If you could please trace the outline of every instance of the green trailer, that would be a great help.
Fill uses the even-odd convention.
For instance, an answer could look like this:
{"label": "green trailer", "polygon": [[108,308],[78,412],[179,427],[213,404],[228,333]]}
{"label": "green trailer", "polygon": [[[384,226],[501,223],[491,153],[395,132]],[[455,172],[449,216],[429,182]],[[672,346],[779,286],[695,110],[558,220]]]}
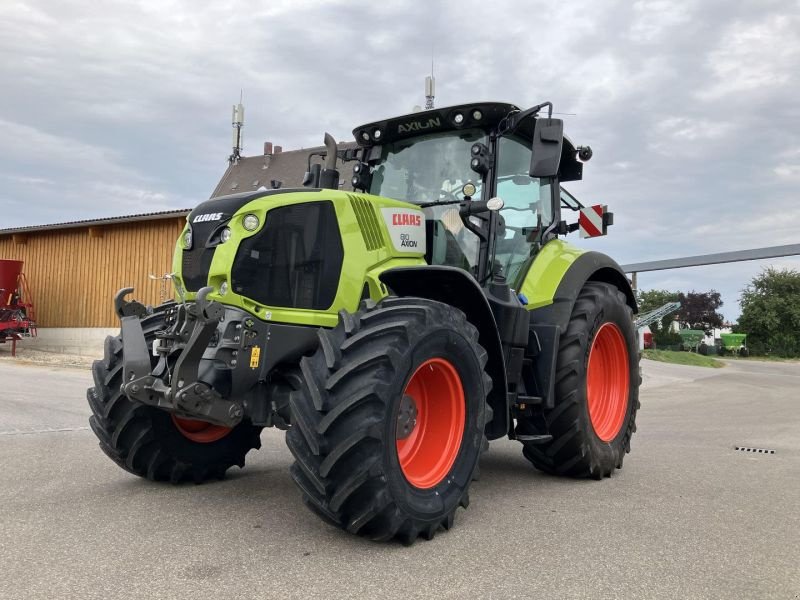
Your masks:
{"label": "green trailer", "polygon": [[681,345],[683,350],[690,350],[697,351],[699,346],[705,337],[705,332],[701,330],[683,329],[678,331],[682,341]]}
{"label": "green trailer", "polygon": [[722,355],[729,354],[745,357],[749,355],[749,351],[746,345],[747,334],[737,333],[724,333],[720,335],[720,344],[718,348],[718,354]]}

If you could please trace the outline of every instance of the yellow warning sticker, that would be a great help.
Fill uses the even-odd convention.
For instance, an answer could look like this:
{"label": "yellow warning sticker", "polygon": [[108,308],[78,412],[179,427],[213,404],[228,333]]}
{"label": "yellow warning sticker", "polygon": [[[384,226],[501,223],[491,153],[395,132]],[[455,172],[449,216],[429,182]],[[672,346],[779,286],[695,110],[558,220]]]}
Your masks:
{"label": "yellow warning sticker", "polygon": [[250,367],[251,369],[255,369],[259,366],[260,360],[260,356],[261,350],[259,346],[255,346],[251,348]]}

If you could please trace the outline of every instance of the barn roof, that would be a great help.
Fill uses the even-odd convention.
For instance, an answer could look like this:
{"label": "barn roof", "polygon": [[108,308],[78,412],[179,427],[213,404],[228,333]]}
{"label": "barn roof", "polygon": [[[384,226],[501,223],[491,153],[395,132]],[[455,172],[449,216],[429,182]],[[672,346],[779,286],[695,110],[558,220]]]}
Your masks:
{"label": "barn roof", "polygon": [[[310,148],[241,158],[237,162],[229,166],[211,195],[211,198],[242,192],[254,191],[263,186],[267,189],[272,189],[272,181],[281,182],[281,187],[302,187],[303,178],[308,166],[309,153],[323,151],[324,146]],[[349,185],[352,174],[353,163],[338,161],[337,166],[340,172],[340,186]],[[354,142],[338,144],[340,150],[357,147]],[[318,162],[322,160],[317,157],[314,161]]]}
{"label": "barn roof", "polygon": [[191,209],[176,209],[174,210],[162,211],[121,216],[81,220],[50,224],[0,229],[0,235],[6,235],[31,232],[107,225],[175,218],[183,218],[187,216]]}

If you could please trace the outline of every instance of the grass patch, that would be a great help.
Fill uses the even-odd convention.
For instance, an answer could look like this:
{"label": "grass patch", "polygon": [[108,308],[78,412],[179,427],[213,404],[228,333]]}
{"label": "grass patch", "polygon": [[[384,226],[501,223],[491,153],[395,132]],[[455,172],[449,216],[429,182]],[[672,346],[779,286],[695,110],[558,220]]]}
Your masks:
{"label": "grass patch", "polygon": [[784,362],[800,362],[800,359],[796,358],[789,358],[770,355],[751,355],[747,357],[742,357],[735,355],[727,355],[720,357],[727,360],[750,361]]}
{"label": "grass patch", "polygon": [[711,357],[705,356],[690,352],[673,351],[663,350],[651,350],[647,349],[643,351],[643,357],[651,360],[675,364],[716,368],[720,368],[724,367],[724,363]]}

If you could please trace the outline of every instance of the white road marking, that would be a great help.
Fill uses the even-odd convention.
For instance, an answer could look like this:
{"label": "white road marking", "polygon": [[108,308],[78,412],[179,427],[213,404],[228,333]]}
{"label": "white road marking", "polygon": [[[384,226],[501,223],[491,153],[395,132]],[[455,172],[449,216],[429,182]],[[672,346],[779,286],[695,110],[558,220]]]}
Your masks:
{"label": "white road marking", "polygon": [[46,433],[66,432],[83,431],[91,429],[87,426],[82,427],[64,428],[51,428],[32,430],[14,430],[0,431],[0,436],[39,434]]}

